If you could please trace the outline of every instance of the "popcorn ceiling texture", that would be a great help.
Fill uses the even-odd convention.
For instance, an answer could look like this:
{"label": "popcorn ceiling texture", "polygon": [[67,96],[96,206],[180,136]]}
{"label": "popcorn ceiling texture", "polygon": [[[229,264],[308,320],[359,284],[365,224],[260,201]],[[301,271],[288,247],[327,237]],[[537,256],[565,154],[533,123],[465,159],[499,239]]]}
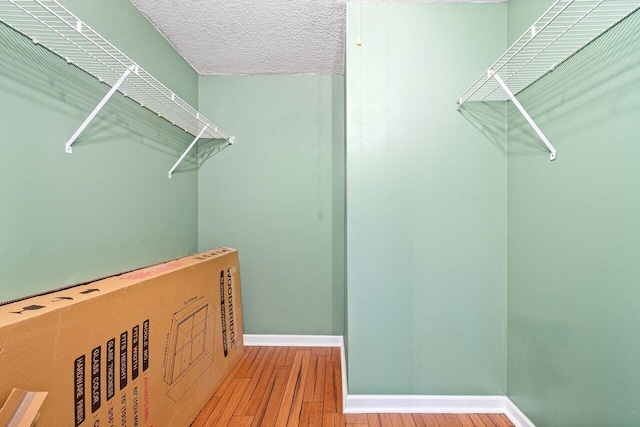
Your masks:
{"label": "popcorn ceiling texture", "polygon": [[[345,29],[346,0],[130,0],[199,74],[234,75],[297,74],[344,75]],[[467,0],[472,3],[491,2],[503,2],[507,0]],[[434,2],[422,0],[404,0],[408,2]],[[439,0],[443,2],[455,2],[455,0]]]}

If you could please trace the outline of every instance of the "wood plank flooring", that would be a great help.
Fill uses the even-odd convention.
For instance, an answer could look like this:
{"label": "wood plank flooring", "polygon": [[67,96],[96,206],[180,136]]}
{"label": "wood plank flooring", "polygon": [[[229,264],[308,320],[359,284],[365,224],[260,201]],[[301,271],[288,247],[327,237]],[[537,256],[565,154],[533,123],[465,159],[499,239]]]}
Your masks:
{"label": "wood plank flooring", "polygon": [[339,348],[299,347],[247,347],[244,356],[214,394],[193,423],[191,427],[255,427],[259,426],[314,427],[355,426],[398,427],[513,427],[511,421],[503,414],[342,414],[342,380]]}

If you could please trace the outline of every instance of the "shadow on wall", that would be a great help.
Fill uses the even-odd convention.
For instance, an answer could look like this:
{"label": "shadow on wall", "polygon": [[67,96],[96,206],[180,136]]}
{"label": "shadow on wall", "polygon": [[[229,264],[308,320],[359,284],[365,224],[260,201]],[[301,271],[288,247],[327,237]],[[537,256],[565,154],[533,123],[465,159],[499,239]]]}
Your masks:
{"label": "shadow on wall", "polygon": [[459,109],[460,114],[502,153],[506,153],[507,112],[505,103],[498,101],[491,101],[489,102],[465,102]]}
{"label": "shadow on wall", "polygon": [[[622,111],[619,104],[608,104],[599,102],[603,93],[624,93],[640,83],[640,57],[637,53],[640,46],[640,33],[636,29],[640,24],[640,11],[637,11],[612,29],[582,49],[580,53],[571,57],[554,70],[517,95],[536,123],[562,123],[565,132],[572,133],[582,129],[585,120],[608,120],[623,112],[627,114],[640,108],[640,103],[625,105]],[[466,102],[460,109],[461,114],[492,143],[504,152],[506,148],[505,134],[507,119],[510,136],[510,154],[520,156],[538,156],[549,153],[543,143],[509,101],[508,114],[504,108],[505,102]],[[557,150],[562,146],[563,136],[545,133]],[[543,133],[545,128],[541,125]]]}
{"label": "shadow on wall", "polygon": [[[63,110],[67,116],[77,119],[78,127],[109,90],[109,86],[98,82],[95,78],[75,66],[68,64],[62,59],[42,46],[34,44],[27,37],[0,23],[0,55],[3,59],[3,65],[0,69],[0,76],[4,77],[0,83],[1,91],[8,93],[18,93],[21,97],[54,110]],[[140,144],[176,159],[183,153],[189,143],[193,140],[193,136],[165,120],[158,120],[157,115],[117,92],[109,101],[74,144],[74,148],[109,142],[121,137],[132,143]],[[191,171],[199,167],[202,162],[221,150],[222,140],[206,140],[209,148],[198,162],[196,149],[188,155],[175,173]],[[77,129],[71,128],[67,130],[69,137]],[[63,150],[65,141],[60,141],[60,150]]]}
{"label": "shadow on wall", "polygon": [[207,161],[212,157],[219,153],[231,145],[226,140],[222,139],[204,139],[198,143],[198,153],[197,168],[196,165],[189,167],[180,168],[185,171],[192,171],[199,168]]}

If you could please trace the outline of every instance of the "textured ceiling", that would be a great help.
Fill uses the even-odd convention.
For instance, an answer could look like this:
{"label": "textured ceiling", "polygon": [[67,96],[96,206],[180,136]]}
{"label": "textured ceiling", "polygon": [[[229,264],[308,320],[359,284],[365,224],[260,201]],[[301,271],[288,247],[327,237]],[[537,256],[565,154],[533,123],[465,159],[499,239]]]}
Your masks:
{"label": "textured ceiling", "polygon": [[[339,75],[344,74],[345,0],[130,0],[164,36],[198,73],[227,75],[248,74],[300,74]],[[507,0],[466,0],[466,2],[503,2]],[[413,2],[428,2],[428,0],[413,0]],[[444,2],[457,0],[439,0]]]}

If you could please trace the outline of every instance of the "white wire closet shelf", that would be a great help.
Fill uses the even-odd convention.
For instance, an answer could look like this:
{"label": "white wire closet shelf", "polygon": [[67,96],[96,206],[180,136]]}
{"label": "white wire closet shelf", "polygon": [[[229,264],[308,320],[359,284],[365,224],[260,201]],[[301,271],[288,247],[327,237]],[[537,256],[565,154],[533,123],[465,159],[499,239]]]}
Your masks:
{"label": "white wire closet shelf", "polygon": [[173,124],[196,137],[169,172],[169,177],[200,138],[223,139],[228,144],[233,144],[234,138],[222,130],[161,83],[114,46],[103,38],[55,0],[0,0],[0,21],[74,65],[110,86],[110,90],[65,145],[65,152],[72,154],[72,144],[114,93],[118,91]]}
{"label": "white wire closet shelf", "polygon": [[551,153],[551,160],[555,160],[556,150],[514,96],[538,80],[599,36],[637,10],[640,6],[640,0],[557,0],[511,47],[490,66],[486,73],[480,76],[458,99],[459,107],[469,101],[502,101],[511,100],[543,141]]}

